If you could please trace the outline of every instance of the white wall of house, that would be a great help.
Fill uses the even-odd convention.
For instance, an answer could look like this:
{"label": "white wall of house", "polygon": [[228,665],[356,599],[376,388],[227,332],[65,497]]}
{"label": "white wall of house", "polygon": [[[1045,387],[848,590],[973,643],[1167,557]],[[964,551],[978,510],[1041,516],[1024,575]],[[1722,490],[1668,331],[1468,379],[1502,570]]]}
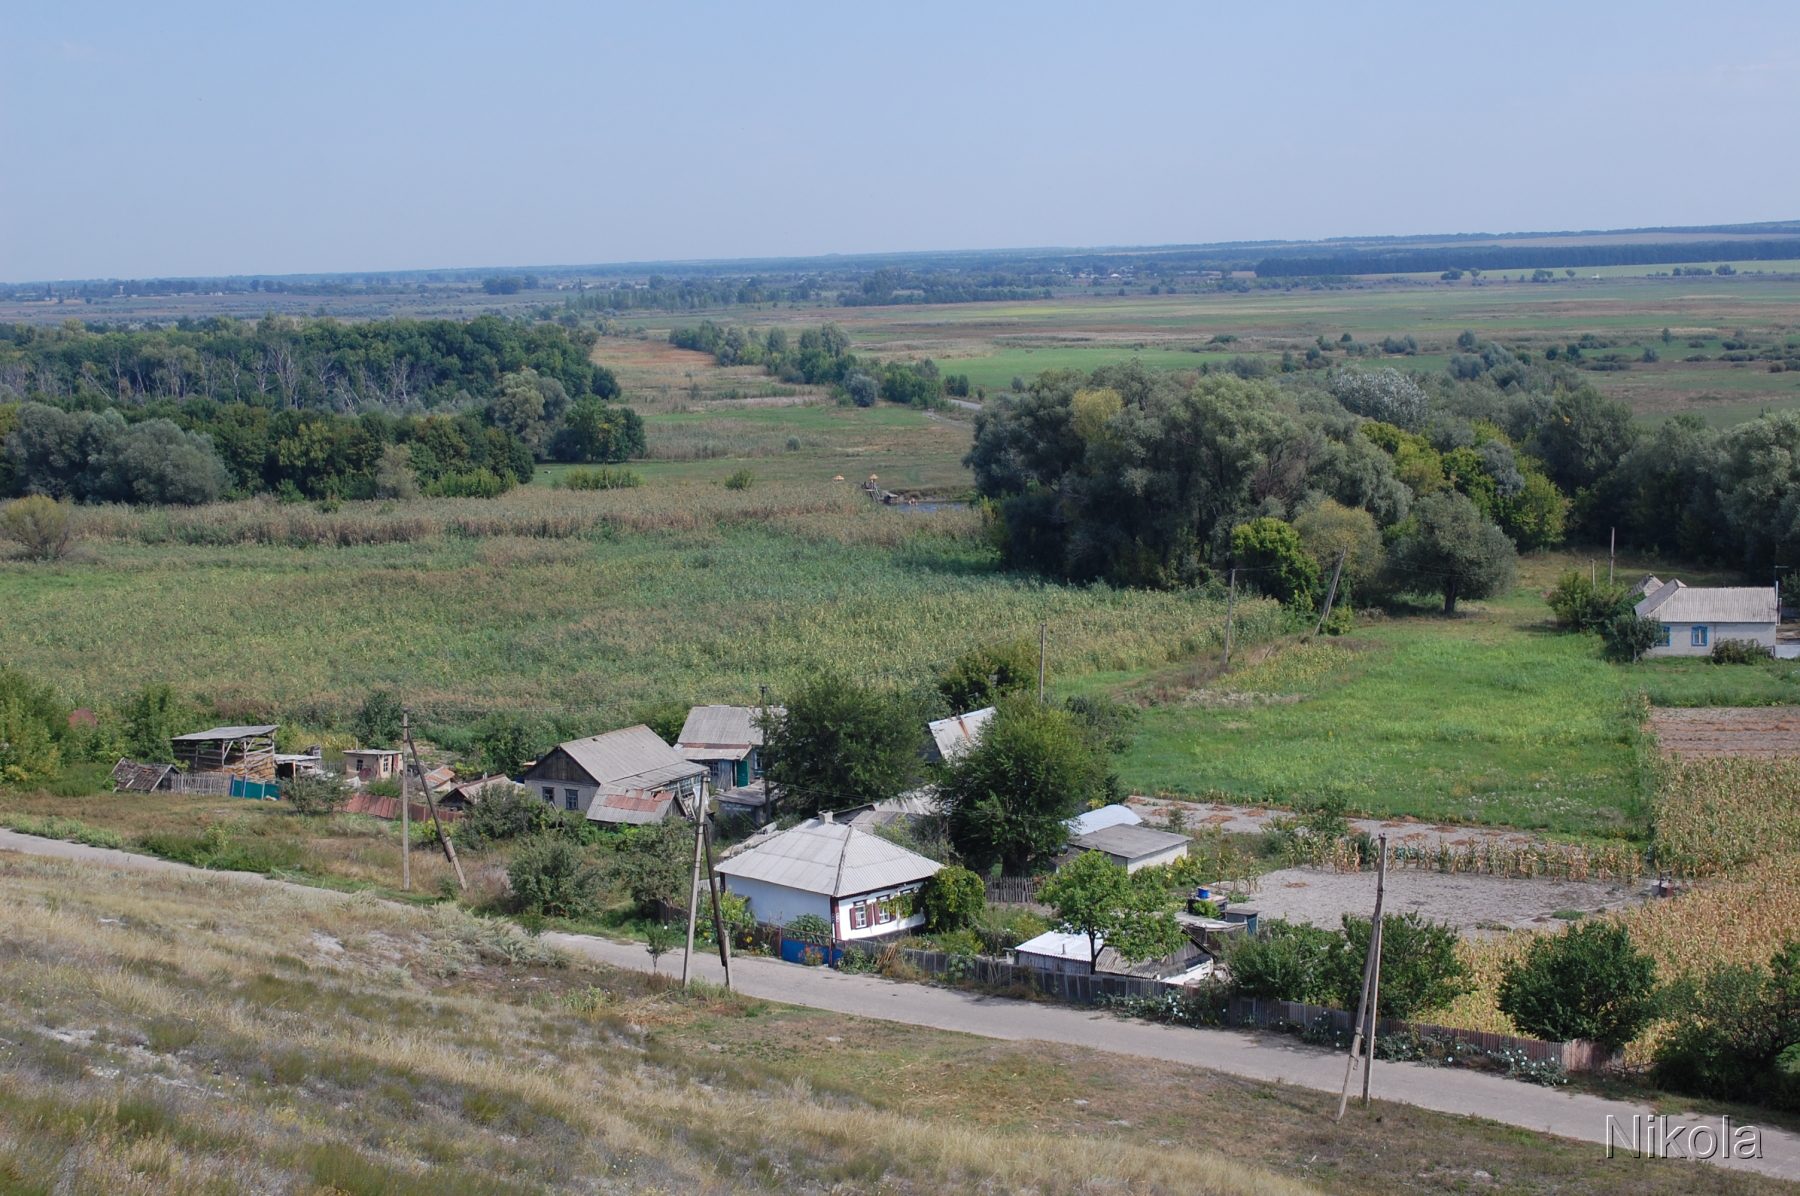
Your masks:
{"label": "white wall of house", "polygon": [[837,898],[836,937],[841,940],[872,938],[922,926],[925,920],[923,913],[918,911],[904,917],[894,917],[885,922],[881,920],[880,903],[890,898],[907,896],[916,904],[916,896],[922,885],[913,884]]}
{"label": "white wall of house", "polygon": [[814,914],[828,923],[832,920],[832,903],[829,897],[753,879],[726,876],[722,878],[728,891],[747,899],[752,917],[759,922],[776,925],[787,925],[804,914]]}
{"label": "white wall of house", "polygon": [[[1772,649],[1776,642],[1776,625],[1772,623],[1709,623],[1674,622],[1663,624],[1669,630],[1668,645],[1656,645],[1647,651],[1646,656],[1708,656],[1713,645],[1724,640],[1747,640]],[[1696,635],[1696,629],[1704,629],[1704,636]]]}

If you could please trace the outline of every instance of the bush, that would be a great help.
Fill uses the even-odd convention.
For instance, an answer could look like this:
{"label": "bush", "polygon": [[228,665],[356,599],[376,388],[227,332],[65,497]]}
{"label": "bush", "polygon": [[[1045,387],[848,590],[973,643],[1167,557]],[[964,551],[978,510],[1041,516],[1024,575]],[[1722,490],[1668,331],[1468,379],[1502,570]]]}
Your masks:
{"label": "bush", "polygon": [[1733,639],[1723,639],[1714,643],[1709,656],[1714,664],[1754,664],[1771,658],[1773,654],[1771,649],[1751,640]]}
{"label": "bush", "polygon": [[1024,638],[997,644],[981,645],[960,655],[939,678],[938,688],[954,713],[964,713],[995,704],[1000,698],[1027,691],[1035,685],[1038,665],[1038,648]]}
{"label": "bush", "polygon": [[1227,957],[1234,988],[1241,995],[1256,998],[1330,1004],[1338,1003],[1338,975],[1343,969],[1340,959],[1345,946],[1342,935],[1309,925],[1276,920],[1265,924],[1257,936],[1240,938],[1229,946]]}
{"label": "bush", "polygon": [[21,543],[28,558],[43,561],[57,560],[63,556],[73,536],[68,504],[40,495],[32,495],[12,501],[0,508],[0,537]]}
{"label": "bush", "polygon": [[[1429,922],[1414,912],[1401,915],[1383,915],[1382,928],[1380,1011],[1383,1016],[1408,1020],[1421,1012],[1442,1007],[1469,990],[1467,969],[1457,955],[1458,933],[1452,926]],[[1361,988],[1361,969],[1369,944],[1370,920],[1346,916],[1342,927],[1346,950],[1340,958],[1338,1000],[1341,1008],[1354,1010]]]}
{"label": "bush", "polygon": [[926,881],[920,892],[920,907],[925,916],[927,929],[936,932],[954,931],[968,926],[979,918],[985,907],[985,885],[981,878],[969,869],[954,865],[946,865]]}
{"label": "bush", "polygon": [[340,810],[349,797],[349,785],[340,777],[325,775],[295,777],[281,782],[279,789],[281,801],[296,814],[314,816],[334,813]]}
{"label": "bush", "polygon": [[183,724],[193,715],[189,706],[178,698],[170,685],[160,684],[147,687],[131,698],[122,709],[125,754],[138,761],[166,763],[173,761],[171,737],[181,731]]}
{"label": "bush", "polygon": [[543,833],[520,844],[508,869],[508,880],[518,912],[554,917],[580,917],[595,911],[602,876],[582,847],[564,836]]}
{"label": "bush", "polygon": [[755,482],[755,474],[748,469],[739,469],[729,476],[724,483],[725,488],[736,491],[748,490]]}
{"label": "bush", "polygon": [[555,482],[554,487],[574,491],[596,491],[635,488],[642,484],[642,477],[630,469],[600,467],[596,468],[572,468],[561,475]]}
{"label": "bush", "polygon": [[504,478],[484,466],[471,470],[448,473],[436,481],[430,488],[429,493],[437,497],[496,498],[511,488],[511,479]]}
{"label": "bush", "polygon": [[1622,585],[1598,583],[1575,569],[1564,573],[1553,588],[1544,596],[1555,616],[1558,626],[1577,631],[1597,631],[1617,615],[1633,609],[1628,588]]}
{"label": "bush", "polygon": [[654,914],[660,904],[686,907],[691,892],[694,833],[693,825],[678,819],[670,819],[662,823],[636,827],[622,835],[610,868],[613,881],[627,892],[640,913]]}
{"label": "bush", "polygon": [[497,783],[486,788],[457,826],[457,839],[473,850],[481,850],[495,843],[550,832],[560,825],[556,810],[513,785]]}
{"label": "bush", "polygon": [[1635,662],[1646,652],[1659,643],[1661,638],[1661,623],[1655,619],[1638,617],[1633,610],[1627,609],[1617,614],[1602,625],[1601,632],[1609,656],[1616,660]]}
{"label": "bush", "polygon": [[1675,1027],[1657,1048],[1654,1074],[1660,1083],[1684,1092],[1721,1099],[1745,1100],[1780,1108],[1800,1108],[1800,1085],[1786,1064],[1792,1047],[1800,1041],[1800,942],[1788,941],[1767,965],[1724,965],[1675,994],[1670,1011]]}
{"label": "bush", "polygon": [[1656,1013],[1656,982],[1654,961],[1634,947],[1626,930],[1615,923],[1594,922],[1537,939],[1524,957],[1506,967],[1498,992],[1498,1006],[1522,1033],[1551,1041],[1590,1040],[1615,1053],[1633,1040]]}
{"label": "bush", "polygon": [[790,921],[784,929],[784,936],[816,944],[822,945],[830,942],[833,936],[832,927],[824,918],[814,914],[803,914]]}

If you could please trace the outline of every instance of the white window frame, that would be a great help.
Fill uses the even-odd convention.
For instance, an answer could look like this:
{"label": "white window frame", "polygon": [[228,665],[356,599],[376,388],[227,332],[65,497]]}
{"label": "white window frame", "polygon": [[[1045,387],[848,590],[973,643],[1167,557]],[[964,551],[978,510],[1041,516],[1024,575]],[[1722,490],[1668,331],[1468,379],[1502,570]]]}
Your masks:
{"label": "white window frame", "polygon": [[850,925],[853,930],[867,929],[869,925],[869,910],[867,904],[862,902],[857,902],[851,906],[850,915]]}
{"label": "white window frame", "polygon": [[1690,647],[1709,647],[1709,626],[1702,624],[1697,624],[1690,627]]}

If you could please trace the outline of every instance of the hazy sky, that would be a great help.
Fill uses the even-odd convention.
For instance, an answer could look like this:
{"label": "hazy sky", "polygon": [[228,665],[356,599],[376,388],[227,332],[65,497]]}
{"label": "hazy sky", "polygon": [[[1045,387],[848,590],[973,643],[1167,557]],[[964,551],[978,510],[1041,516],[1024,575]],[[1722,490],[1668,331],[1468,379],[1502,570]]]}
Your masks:
{"label": "hazy sky", "polygon": [[0,279],[300,272],[1018,246],[1136,244],[1392,233],[1611,227],[1800,218],[1800,7],[1790,0],[1717,6],[1648,3],[1212,4],[690,4],[327,2],[276,5],[12,0],[0,25]]}

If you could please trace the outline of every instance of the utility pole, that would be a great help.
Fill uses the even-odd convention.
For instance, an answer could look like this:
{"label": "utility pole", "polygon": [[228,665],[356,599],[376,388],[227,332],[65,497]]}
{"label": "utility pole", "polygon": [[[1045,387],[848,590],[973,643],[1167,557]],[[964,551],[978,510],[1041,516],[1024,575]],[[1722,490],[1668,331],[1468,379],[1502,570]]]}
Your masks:
{"label": "utility pole", "polygon": [[[403,708],[403,731],[407,748],[411,754],[413,765],[418,770],[426,802],[440,846],[456,874],[459,891],[466,890],[466,879],[452,843],[439,817],[431,783],[424,770],[410,731],[409,708]],[[405,763],[403,759],[403,775],[405,770]]]}
{"label": "utility pole", "polygon": [[710,839],[710,814],[703,817],[703,839],[708,888],[712,903],[712,912],[715,935],[717,940],[726,990],[731,990],[730,947],[723,918],[721,901],[722,887],[714,870]]}
{"label": "utility pole", "polygon": [[685,990],[689,983],[691,958],[694,946],[703,844],[704,824],[703,818],[704,796],[704,781],[699,798],[701,808],[694,811],[695,831],[692,870],[686,928],[686,943],[683,961],[682,986]]}
{"label": "utility pole", "polygon": [[1378,961],[1378,928],[1381,924],[1384,893],[1386,846],[1386,835],[1381,835],[1378,840],[1379,857],[1377,890],[1372,921],[1369,948],[1366,956],[1362,989],[1353,1027],[1353,1039],[1347,1061],[1339,1108],[1333,1121],[1341,1121],[1346,1110],[1351,1075],[1362,1050],[1375,969]]}
{"label": "utility pole", "polygon": [[[1379,1015],[1378,1011],[1384,939],[1383,918],[1378,914],[1372,924],[1371,931],[1374,962],[1372,982],[1370,988],[1366,1040],[1368,1052],[1362,1079],[1361,1103],[1365,1108],[1369,1104],[1373,1057]],[[1379,838],[1378,883],[1378,907],[1384,886],[1387,857],[1385,835]]]}
{"label": "utility pole", "polygon": [[1616,553],[1616,527],[1610,529],[1609,548],[1609,585],[1614,584],[1614,573]]}
{"label": "utility pole", "polygon": [[1041,706],[1045,699],[1046,646],[1047,642],[1047,622],[1040,622],[1038,677],[1038,700]]}
{"label": "utility pole", "polygon": [[[410,891],[410,803],[409,770],[403,758],[401,785],[401,803],[402,891]],[[403,709],[402,720],[403,740],[410,743],[410,717],[409,710]]]}
{"label": "utility pole", "polygon": [[1233,620],[1235,600],[1235,582],[1237,569],[1235,567],[1229,570],[1227,614],[1224,635],[1224,652],[1223,667],[1228,669],[1230,664],[1232,641]]}
{"label": "utility pole", "polygon": [[1328,617],[1332,608],[1342,569],[1347,553],[1347,548],[1341,548],[1335,564],[1326,599],[1314,631],[1316,637],[1322,630],[1323,624]]}
{"label": "utility pole", "polygon": [[1591,584],[1597,584],[1597,561],[1590,560],[1590,578]]}

